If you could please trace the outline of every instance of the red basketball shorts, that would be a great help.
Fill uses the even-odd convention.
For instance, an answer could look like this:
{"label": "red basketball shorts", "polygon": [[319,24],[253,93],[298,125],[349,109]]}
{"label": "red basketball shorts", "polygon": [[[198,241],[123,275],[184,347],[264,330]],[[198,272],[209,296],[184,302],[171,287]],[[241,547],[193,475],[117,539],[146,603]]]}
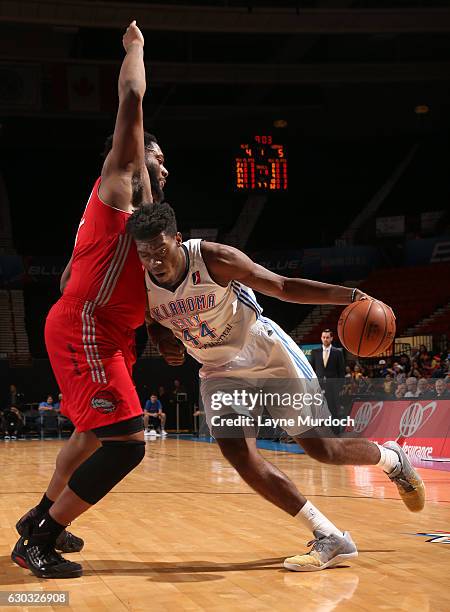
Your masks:
{"label": "red basketball shorts", "polygon": [[134,330],[120,328],[120,321],[114,322],[103,313],[95,311],[93,303],[63,296],[52,308],[47,317],[45,328],[45,342],[52,367],[62,395],[61,412],[70,419],[78,431],[85,431],[119,422],[142,414],[142,410],[132,378],[132,367],[136,360]]}

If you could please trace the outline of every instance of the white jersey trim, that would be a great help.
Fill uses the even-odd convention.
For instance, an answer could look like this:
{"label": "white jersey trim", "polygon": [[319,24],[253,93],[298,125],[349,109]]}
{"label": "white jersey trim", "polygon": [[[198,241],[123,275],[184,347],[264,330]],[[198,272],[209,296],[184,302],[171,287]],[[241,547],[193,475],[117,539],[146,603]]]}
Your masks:
{"label": "white jersey trim", "polygon": [[91,316],[95,306],[94,302],[86,301],[81,314],[82,322],[82,334],[83,345],[87,361],[90,369],[93,382],[102,383],[107,384],[107,379],[103,364],[100,358],[97,344],[96,343],[96,334],[95,319]]}

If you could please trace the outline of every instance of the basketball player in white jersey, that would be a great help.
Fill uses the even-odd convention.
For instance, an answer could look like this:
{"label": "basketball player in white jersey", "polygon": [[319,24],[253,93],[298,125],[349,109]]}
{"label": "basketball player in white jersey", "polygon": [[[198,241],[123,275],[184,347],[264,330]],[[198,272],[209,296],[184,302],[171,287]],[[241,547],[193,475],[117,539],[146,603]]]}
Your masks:
{"label": "basketball player in white jersey", "polygon": [[[304,355],[295,343],[277,324],[263,316],[252,289],[285,301],[315,304],[349,304],[352,299],[372,299],[359,290],[302,279],[282,277],[255,263],[242,252],[229,246],[198,240],[183,242],[177,227],[173,209],[165,202],[136,210],[128,221],[127,230],[135,239],[140,259],[145,267],[151,318],[160,325],[150,327],[151,333],[169,364],[172,358],[161,349],[168,337],[173,335],[183,343],[188,353],[203,365],[200,371],[200,390],[208,424],[223,454],[250,486],[261,495],[296,518],[314,533],[311,551],[285,560],[285,568],[296,571],[317,571],[357,556],[357,549],[348,532],[343,533],[300,493],[287,476],[263,458],[257,450],[254,430],[245,418],[260,416],[263,407],[257,403],[250,408],[235,391],[274,393],[288,393],[291,398],[302,396],[301,416],[327,416],[317,378]],[[393,441],[381,446],[360,438],[305,437],[305,432],[312,427],[298,422],[299,409],[292,404],[265,405],[273,418],[293,419],[283,427],[310,456],[324,463],[354,465],[378,465],[397,486],[404,503],[412,511],[422,510],[425,499],[424,485],[400,446]]]}

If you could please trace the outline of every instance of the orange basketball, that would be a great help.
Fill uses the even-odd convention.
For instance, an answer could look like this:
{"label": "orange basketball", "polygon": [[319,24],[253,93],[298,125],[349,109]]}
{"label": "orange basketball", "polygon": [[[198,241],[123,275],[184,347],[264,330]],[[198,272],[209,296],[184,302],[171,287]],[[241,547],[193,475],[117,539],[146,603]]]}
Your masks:
{"label": "orange basketball", "polygon": [[357,301],[349,305],[342,313],[338,322],[338,333],[341,343],[350,353],[362,357],[372,357],[384,352],[393,342],[396,330],[395,318],[390,308],[382,302],[367,299]]}

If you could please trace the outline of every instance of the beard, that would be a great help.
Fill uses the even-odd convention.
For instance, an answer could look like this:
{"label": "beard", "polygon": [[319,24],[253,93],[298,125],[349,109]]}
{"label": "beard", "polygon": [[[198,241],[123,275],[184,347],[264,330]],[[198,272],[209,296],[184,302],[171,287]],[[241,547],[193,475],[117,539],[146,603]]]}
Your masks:
{"label": "beard", "polygon": [[[164,201],[164,193],[160,185],[157,169],[149,164],[147,170],[149,175],[153,201],[154,203],[158,203]],[[140,173],[135,173],[132,178],[132,204],[135,208],[139,207],[144,203],[143,186],[142,177]]]}
{"label": "beard", "polygon": [[147,168],[149,175],[153,199],[155,203],[159,203],[164,201],[164,193],[160,185],[158,173],[156,168],[152,165],[147,165]]}

